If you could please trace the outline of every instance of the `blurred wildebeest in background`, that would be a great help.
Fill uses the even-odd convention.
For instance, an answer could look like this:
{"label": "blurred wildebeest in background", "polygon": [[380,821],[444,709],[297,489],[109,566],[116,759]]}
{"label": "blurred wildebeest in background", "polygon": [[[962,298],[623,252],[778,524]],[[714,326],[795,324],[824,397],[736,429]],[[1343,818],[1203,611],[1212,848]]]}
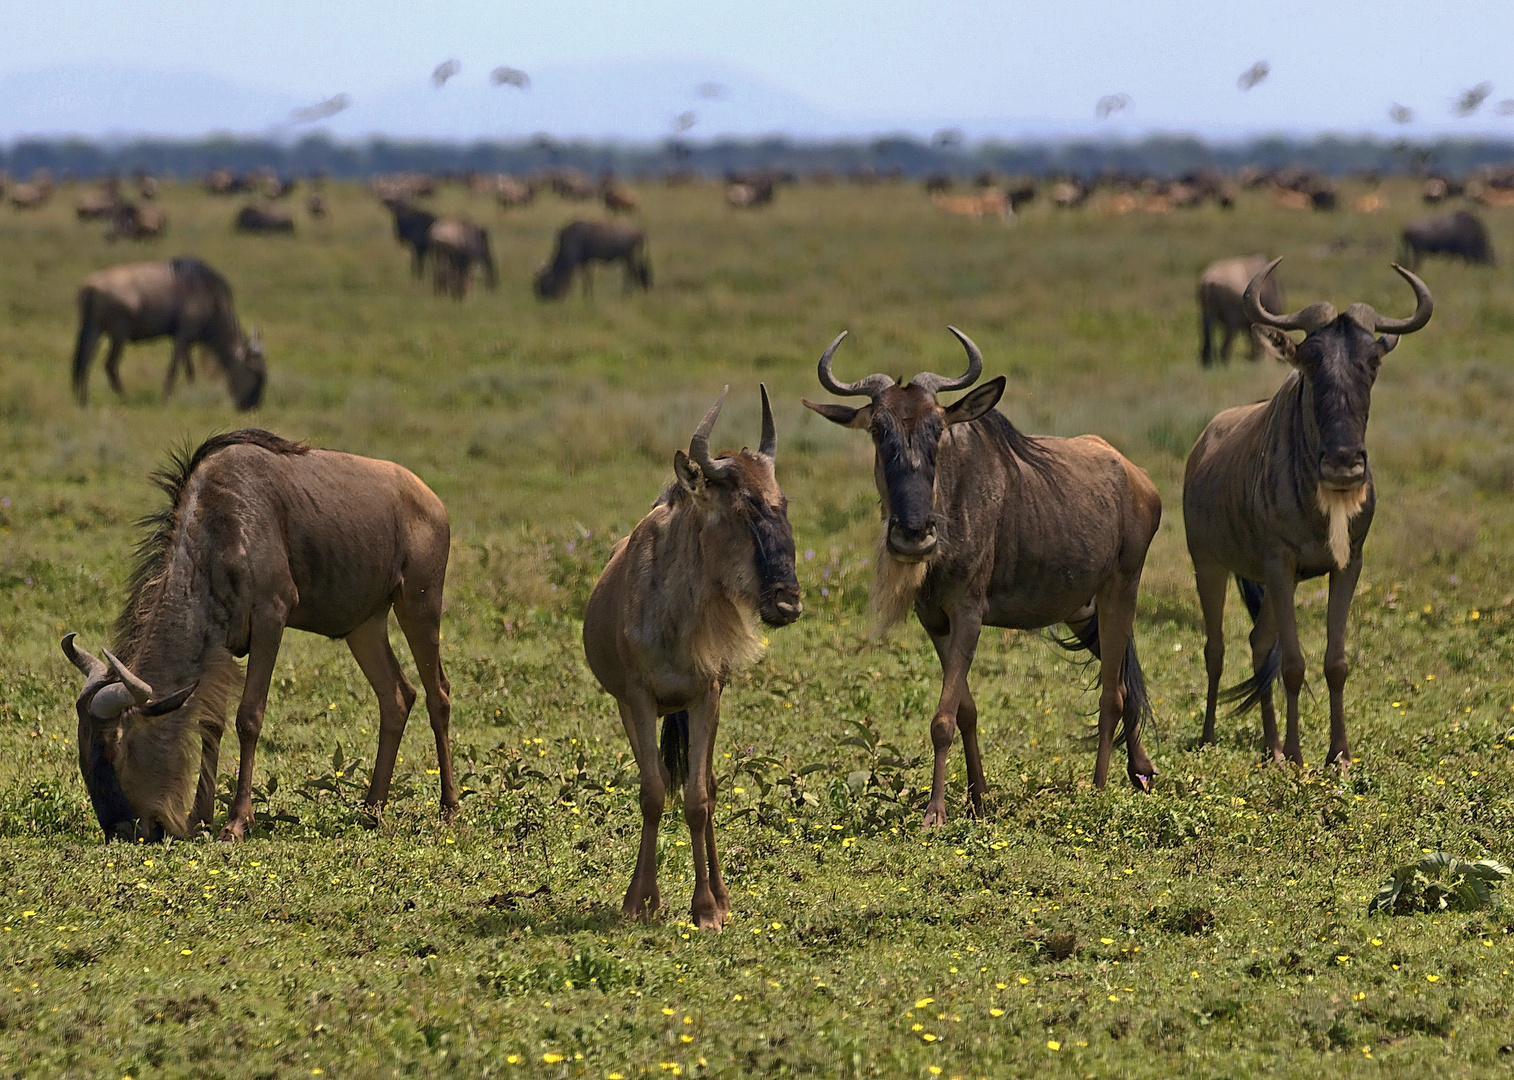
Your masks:
{"label": "blurred wildebeest in background", "polygon": [[167,228],[167,218],[165,211],[157,206],[140,207],[131,203],[120,203],[111,216],[111,224],[104,237],[109,243],[121,238],[141,241],[160,238]]}
{"label": "blurred wildebeest in background", "polygon": [[330,210],[324,197],[320,192],[314,192],[307,197],[306,205],[307,213],[313,218],[325,218]]}
{"label": "blurred wildebeest in background", "polygon": [[1485,224],[1469,211],[1461,210],[1449,215],[1418,218],[1407,223],[1403,229],[1400,258],[1410,269],[1418,269],[1424,255],[1439,254],[1461,258],[1468,264],[1494,265],[1495,260],[1490,238]]}
{"label": "blurred wildebeest in background", "polygon": [[247,189],[248,185],[244,178],[237,175],[227,168],[218,168],[211,171],[206,178],[205,185],[208,192],[213,195],[226,196],[235,194]]}
{"label": "blurred wildebeest in background", "polygon": [[39,169],[33,174],[33,178],[29,183],[15,184],[9,190],[9,201],[14,208],[28,210],[41,208],[49,201],[56,188],[50,174],[45,170]]}
{"label": "blurred wildebeest in background", "polygon": [[[722,690],[738,667],[751,663],[762,651],[754,624],[782,627],[800,618],[803,607],[795,570],[795,546],[786,511],[788,503],[775,477],[776,434],[769,398],[763,386],[760,448],[710,455],[709,438],[726,395],[724,391],[696,429],[687,452],[674,455],[675,479],[629,536],[617,544],[589,599],[582,626],[586,659],[600,685],[615,698],[638,767],[643,827],[635,870],[621,909],[624,916],[650,920],[659,907],[657,838],[667,792],[683,786],[685,816],[691,835],[695,881],[691,912],[698,927],[720,929],[730,912],[730,900],[721,876],[713,829],[716,789],[714,751]],[[657,722],[663,717],[660,755]]]}
{"label": "blurred wildebeest in background", "polygon": [[[115,625],[115,651],[98,660],[65,636],[62,650],[87,678],[77,701],[80,769],[106,839],[181,837],[212,822],[220,745],[229,697],[241,687],[235,723],[240,749],[236,793],[220,838],[239,841],[253,824],[252,790],[256,749],[282,636],[288,627],[344,640],[379,698],[379,746],[365,804],[375,811],[385,802],[406,720],[416,695],[389,646],[388,623],[391,606],[418,667],[437,749],[442,809],[450,814],[458,805],[449,748],[450,688],[439,657],[439,627],[451,533],[445,507],[422,481],[397,464],[292,443],[268,432],[251,429],[215,436],[191,453],[179,453],[154,479],[168,496],[168,506],[146,521],[150,533],[138,549],[128,600]],[[247,656],[245,677],[234,660]]]}
{"label": "blurred wildebeest in background", "polygon": [[394,201],[407,201],[411,199],[430,197],[435,194],[435,182],[431,177],[414,173],[398,173],[374,177],[369,183],[370,191],[381,201],[387,203]]}
{"label": "blurred wildebeest in background", "polygon": [[548,182],[554,193],[563,198],[575,201],[587,201],[595,198],[598,189],[590,177],[577,169],[564,168],[553,170],[548,177]]}
{"label": "blurred wildebeest in background", "polygon": [[80,319],[72,370],[73,388],[81,406],[87,402],[87,375],[101,334],[111,339],[105,367],[112,388],[124,398],[125,392],[118,374],[124,344],[171,335],[174,346],[163,392],[165,400],[171,392],[178,369],[182,367],[188,380],[195,378],[190,348],[197,343],[209,349],[225,374],[231,395],[239,409],[251,409],[260,403],[267,375],[262,343],[257,334],[244,335],[234,309],[231,289],[224,277],[199,259],[183,257],[168,261],[122,264],[93,273],[85,280],[78,297]]}
{"label": "blurred wildebeest in background", "polygon": [[238,232],[257,233],[293,233],[295,229],[293,217],[285,211],[249,205],[239,211],[234,220],[234,227]]}
{"label": "blurred wildebeest in background", "polygon": [[536,191],[532,184],[506,175],[501,175],[496,178],[494,186],[494,194],[496,201],[502,209],[511,209],[526,206],[532,202]]}
{"label": "blurred wildebeest in background", "polygon": [[140,172],[134,177],[140,198],[146,201],[152,201],[156,199],[159,191],[159,184],[156,178],[144,172]]}
{"label": "blurred wildebeest in background", "polygon": [[[1235,334],[1245,334],[1250,341],[1250,359],[1255,361],[1261,358],[1261,344],[1249,333],[1250,321],[1246,316],[1243,299],[1246,288],[1269,261],[1264,254],[1217,260],[1205,268],[1201,275],[1197,291],[1201,323],[1201,364],[1208,368],[1215,360],[1211,333],[1217,323],[1224,334],[1218,356],[1222,363],[1228,364]],[[1262,301],[1269,310],[1281,309],[1285,303],[1282,287],[1275,277],[1269,275],[1263,283]]]}
{"label": "blurred wildebeest in background", "polygon": [[1051,202],[1060,209],[1073,209],[1082,205],[1088,198],[1090,194],[1090,188],[1080,180],[1073,179],[1059,182],[1054,184],[1051,191]]}
{"label": "blurred wildebeest in background", "polygon": [[[1433,313],[1433,298],[1423,282],[1400,266],[1393,267],[1413,287],[1417,307],[1408,319],[1386,319],[1361,302],[1340,313],[1323,301],[1286,315],[1273,314],[1259,300],[1265,281],[1280,260],[1273,260],[1248,284],[1243,301],[1248,319],[1264,337],[1267,350],[1295,368],[1270,400],[1226,410],[1210,421],[1187,460],[1183,492],[1186,534],[1206,627],[1205,661],[1208,686],[1202,742],[1213,743],[1224,656],[1223,616],[1229,576],[1235,577],[1254,624],[1250,639],[1254,675],[1222,696],[1246,709],[1260,703],[1265,744],[1273,758],[1303,764],[1298,727],[1298,698],[1306,670],[1297,632],[1294,598],[1298,582],[1328,574],[1327,643],[1324,665],[1331,713],[1328,761],[1345,769],[1351,761],[1345,726],[1343,690],[1348,671],[1344,635],[1362,564],[1362,547],[1374,514],[1375,496],[1365,443],[1371,393],[1382,360],[1403,335],[1421,330]],[[1279,744],[1270,687],[1281,670],[1287,702],[1287,739]],[[1304,330],[1304,341],[1295,344],[1286,331]]]}
{"label": "blurred wildebeest in background", "polygon": [[937,402],[939,393],[971,388],[982,373],[983,357],[970,338],[950,327],[969,355],[967,372],[954,378],[923,371],[903,386],[880,372],[848,384],[835,381],[831,363],[845,331],[824,351],[818,369],[819,382],[832,394],[870,398],[861,408],[804,400],[804,405],[840,426],[869,432],[875,445],[875,478],[884,523],[875,567],[874,612],[880,628],[904,618],[911,609],[932,640],[942,667],[941,695],[930,726],[935,766],[925,825],[945,824],[946,758],[960,726],[974,811],[981,814],[987,786],[977,739],[978,710],[967,682],[983,625],[1035,630],[1065,622],[1072,634],[1063,644],[1099,658],[1101,691],[1094,784],[1104,788],[1117,727],[1124,726],[1129,781],[1139,790],[1148,790],[1155,771],[1141,744],[1140,727],[1151,711],[1132,635],[1141,573],[1161,516],[1161,498],[1147,474],[1093,435],[1067,439],[1025,435],[995,409],[1008,381],[1001,375],[946,406]]}
{"label": "blurred wildebeest in background", "polygon": [[81,197],[76,204],[76,216],[81,221],[111,218],[122,203],[118,177],[112,176],[105,179],[96,190]]}
{"label": "blurred wildebeest in background", "polygon": [[412,276],[418,278],[423,275],[430,238],[430,231],[437,218],[434,214],[416,208],[401,200],[384,200],[393,217],[395,240],[412,248]]}
{"label": "blurred wildebeest in background", "polygon": [[461,301],[466,295],[475,262],[482,268],[486,287],[492,290],[497,286],[497,274],[487,231],[463,219],[438,219],[430,226],[427,245],[427,257],[432,261],[435,288],[438,293],[447,294]]}
{"label": "blurred wildebeest in background", "polygon": [[734,208],[743,209],[755,208],[770,204],[774,197],[775,186],[771,177],[761,177],[745,182],[735,182],[728,184],[725,194],[726,203]]}
{"label": "blurred wildebeest in background", "polygon": [[950,173],[933,173],[925,178],[924,185],[925,192],[929,195],[949,193],[954,185],[955,179]]}
{"label": "blurred wildebeest in background", "polygon": [[590,296],[592,291],[589,262],[594,261],[612,262],[618,260],[624,261],[626,292],[639,285],[643,290],[651,288],[651,267],[646,251],[645,233],[640,228],[616,222],[598,221],[573,221],[558,232],[554,253],[550,264],[537,273],[534,284],[536,295],[543,299],[559,299],[565,294],[575,273],[582,276],[584,296]]}
{"label": "blurred wildebeest in background", "polygon": [[639,207],[639,201],[635,194],[611,180],[602,185],[602,200],[607,209],[613,213],[627,213],[636,211]]}
{"label": "blurred wildebeest in background", "polygon": [[955,196],[944,194],[934,194],[931,201],[939,209],[950,214],[967,217],[979,222],[986,215],[995,215],[1005,224],[1012,223],[1014,215],[1009,203],[1004,194],[996,189],[988,189],[979,194]]}

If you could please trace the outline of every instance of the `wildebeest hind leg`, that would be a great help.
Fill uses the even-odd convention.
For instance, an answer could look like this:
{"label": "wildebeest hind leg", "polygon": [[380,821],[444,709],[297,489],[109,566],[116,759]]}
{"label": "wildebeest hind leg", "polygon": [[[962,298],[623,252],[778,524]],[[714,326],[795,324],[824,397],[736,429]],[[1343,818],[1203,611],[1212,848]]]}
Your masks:
{"label": "wildebeest hind leg", "polygon": [[1327,642],[1324,670],[1329,692],[1331,713],[1330,742],[1327,763],[1337,764],[1343,772],[1350,767],[1351,759],[1344,718],[1343,691],[1349,669],[1345,654],[1345,636],[1352,601],[1361,569],[1360,557],[1350,561],[1344,570],[1332,571],[1329,577],[1329,591],[1327,625]]}
{"label": "wildebeest hind leg", "polygon": [[967,678],[973,661],[981,627],[981,615],[976,611],[958,610],[951,618],[946,647],[942,655],[943,681],[941,696],[931,723],[931,737],[934,753],[932,788],[923,823],[927,828],[944,824],[947,818],[945,803],[945,785],[947,758],[956,733],[959,707],[967,688]]}
{"label": "wildebeest hind leg", "polygon": [[256,750],[270,686],[284,627],[283,614],[281,610],[276,616],[263,611],[254,617],[244,686],[236,717],[240,751],[237,789],[228,820],[220,834],[221,841],[241,840],[253,823],[252,788]]}
{"label": "wildebeest hind leg", "polygon": [[[1252,654],[1253,674],[1260,673],[1267,664],[1277,641],[1277,622],[1268,595],[1264,592],[1262,604],[1249,638]],[[1274,761],[1284,760],[1283,749],[1279,741],[1271,683],[1270,678],[1266,685],[1258,688],[1258,698],[1261,714],[1264,744]]]}
{"label": "wildebeest hind leg", "polygon": [[[973,816],[980,816],[983,812],[983,798],[988,792],[977,735],[978,712],[970,687],[965,680],[957,710],[957,725],[961,733],[966,761]],[[944,668],[950,638],[932,635],[932,641]]]}
{"label": "wildebeest hind leg", "polygon": [[222,718],[218,717],[214,725],[202,725],[202,746],[201,767],[193,810],[192,824],[199,826],[210,826],[214,816],[214,805],[220,743],[223,731]]}
{"label": "wildebeest hind leg", "polygon": [[379,736],[377,753],[365,804],[371,811],[380,808],[387,800],[398,750],[416,692],[405,676],[388,642],[388,611],[358,626],[346,639],[352,655],[377,695],[379,710]]}
{"label": "wildebeest hind leg", "polygon": [[1284,741],[1284,756],[1301,767],[1303,763],[1299,731],[1299,711],[1298,700],[1305,673],[1304,659],[1298,637],[1295,609],[1296,567],[1291,560],[1274,558],[1267,562],[1265,587],[1268,605],[1276,622],[1282,662],[1281,671],[1285,691],[1287,723]]}
{"label": "wildebeest hind leg", "polygon": [[163,401],[168,401],[171,395],[178,370],[181,366],[185,369],[187,382],[194,380],[189,360],[190,342],[182,339],[176,338],[174,342],[163,390]]}
{"label": "wildebeest hind leg", "polygon": [[110,345],[105,364],[105,370],[112,389],[121,397],[125,398],[125,391],[119,375],[120,360],[124,349],[124,339],[112,336],[110,340]]}
{"label": "wildebeest hind leg", "polygon": [[1217,563],[1196,558],[1194,562],[1197,590],[1199,594],[1206,632],[1206,641],[1204,653],[1208,686],[1205,715],[1200,743],[1212,745],[1215,741],[1215,727],[1219,690],[1223,672],[1225,650],[1223,621],[1229,572]]}
{"label": "wildebeest hind leg", "polygon": [[705,828],[705,841],[710,889],[715,901],[717,918],[723,924],[730,911],[730,897],[722,876],[717,850],[713,825],[714,811],[717,804],[718,785],[714,767],[714,755],[719,719],[719,701],[717,697],[710,723],[710,734],[708,742],[706,777],[710,811]]}
{"label": "wildebeest hind leg", "polygon": [[[1130,578],[1117,572],[1101,589],[1097,598],[1100,665],[1100,695],[1097,754],[1094,778],[1095,787],[1102,790],[1106,785],[1115,732],[1125,713],[1126,689],[1124,678],[1124,668],[1128,643],[1133,629],[1136,593],[1139,577]],[[1138,774],[1149,778],[1153,770],[1148,759],[1143,762],[1144,769],[1138,768],[1135,755],[1146,758],[1140,747],[1138,729],[1127,734],[1132,776]]]}
{"label": "wildebeest hind leg", "polygon": [[658,752],[656,708],[651,701],[639,700],[634,703],[618,702],[621,719],[637,763],[640,777],[639,801],[643,822],[635,869],[623,903],[623,917],[650,920],[661,905],[657,881],[657,836],[671,778]]}
{"label": "wildebeest hind leg", "polygon": [[440,779],[440,797],[442,812],[449,820],[459,805],[450,750],[450,682],[445,674],[440,655],[440,622],[445,564],[443,560],[442,571],[432,580],[407,577],[395,606],[396,617],[410,647],[426,697],[427,710],[435,741]]}
{"label": "wildebeest hind leg", "polygon": [[720,688],[715,683],[689,712],[689,735],[688,758],[690,768],[684,794],[685,819],[690,832],[691,850],[695,880],[691,909],[692,920],[702,929],[721,929],[724,922],[713,890],[711,867],[716,862],[711,857],[713,849],[708,842],[711,837],[714,805],[710,775],[711,755],[718,718]]}

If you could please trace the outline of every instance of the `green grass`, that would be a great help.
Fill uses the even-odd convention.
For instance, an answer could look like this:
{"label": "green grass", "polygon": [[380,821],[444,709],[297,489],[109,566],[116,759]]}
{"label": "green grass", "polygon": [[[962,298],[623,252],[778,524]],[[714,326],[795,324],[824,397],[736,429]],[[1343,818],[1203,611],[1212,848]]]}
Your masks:
{"label": "green grass", "polygon": [[[1349,638],[1348,722],[1357,761],[1345,783],[1324,770],[1323,592],[1302,586],[1300,620],[1317,696],[1304,698],[1306,771],[1260,764],[1258,718],[1224,719],[1218,748],[1194,750],[1204,687],[1201,624],[1181,532],[1180,481],[1186,449],[1215,410],[1269,394],[1284,375],[1274,364],[1199,371],[1193,282],[1210,258],[1255,250],[1276,252],[1293,307],[1321,298],[1406,312],[1410,293],[1386,267],[1414,201],[1408,186],[1389,186],[1392,209],[1376,216],[1295,214],[1248,194],[1237,211],[1118,217],[1033,206],[1012,229],[941,217],[914,187],[784,189],[770,211],[732,214],[714,188],[641,191],[657,288],[623,298],[617,273],[600,273],[595,301],[539,305],[527,288],[557,226],[583,211],[549,198],[510,217],[451,188],[438,199],[490,225],[502,284],[456,305],[411,279],[384,212],[357,190],[332,190],[333,217],[286,239],[232,236],[233,203],[170,187],[171,236],[145,254],[72,220],[70,191],[40,214],[0,213],[0,880],[0,1076],[47,1077],[796,1075],[859,1076],[1479,1075],[1508,1068],[1509,901],[1474,915],[1367,916],[1367,902],[1392,869],[1430,848],[1509,861],[1514,823],[1514,591],[1503,555],[1514,538],[1514,381],[1507,359],[1514,295],[1507,272],[1429,263],[1437,315],[1385,361],[1368,434],[1380,502]],[[112,400],[97,367],[89,409],[73,406],[66,381],[78,282],[113,260],[198,253],[230,276],[244,320],[265,333],[271,380],[257,423],[289,436],[401,461],[448,502],[455,535],[442,649],[454,686],[454,752],[469,793],[455,825],[441,825],[425,714],[414,716],[384,826],[365,831],[358,809],[377,734],[373,697],[341,644],[289,634],[279,661],[259,758],[260,827],[246,844],[101,845],[76,767],[73,702],[80,681],[57,647],[66,629],[97,650],[122,599],[135,519],[157,503],[145,476],[174,444],[240,423],[209,378],[158,404],[167,344],[129,349],[126,404]],[[961,369],[946,323],[964,328],[1011,383],[1001,410],[1031,432],[1102,434],[1154,476],[1168,508],[1148,564],[1137,631],[1158,712],[1156,792],[1092,791],[1088,677],[1035,635],[985,632],[973,673],[992,794],[985,819],[968,820],[961,756],[952,759],[947,828],[918,832],[939,667],[916,625],[871,642],[864,609],[876,516],[869,443],[802,410],[820,349],[848,327],[837,374]],[[722,935],[683,925],[693,879],[680,815],[663,821],[663,922],[629,926],[618,919],[640,823],[626,740],[582,661],[577,616],[612,543],[644,514],[719,386],[734,387],[715,442],[756,441],[759,379],[771,388],[808,612],[726,694],[719,831],[735,913]],[[1243,674],[1244,617],[1231,601],[1230,676]],[[1495,246],[1514,254],[1514,217],[1493,217]]]}

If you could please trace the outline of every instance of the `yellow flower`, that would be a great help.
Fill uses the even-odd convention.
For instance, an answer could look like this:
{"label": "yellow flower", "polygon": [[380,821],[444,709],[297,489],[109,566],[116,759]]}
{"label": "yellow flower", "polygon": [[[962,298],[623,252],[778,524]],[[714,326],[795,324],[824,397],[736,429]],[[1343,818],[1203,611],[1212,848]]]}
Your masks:
{"label": "yellow flower", "polygon": [[1435,982],[1439,981],[1439,976],[1434,974],[1430,974],[1426,976],[1427,981],[1431,982]]}
{"label": "yellow flower", "polygon": [[188,956],[192,955],[193,949],[181,949],[181,955]]}
{"label": "yellow flower", "polygon": [[1030,983],[1030,979],[1025,977],[1019,977],[1018,982],[1022,985],[1027,985]]}
{"label": "yellow flower", "polygon": [[511,1065],[516,1065],[520,1063],[522,1059],[519,1054],[509,1054],[506,1059],[507,1063]]}
{"label": "yellow flower", "polygon": [[995,984],[997,989],[1002,990],[1007,989],[1007,984],[1000,982]]}
{"label": "yellow flower", "polygon": [[933,1003],[935,999],[930,997],[926,997],[916,1001],[914,1007],[918,1009],[922,1009]]}
{"label": "yellow flower", "polygon": [[316,1067],[311,1070],[312,1075],[319,1075],[323,1074],[324,1070],[318,1067]]}
{"label": "yellow flower", "polygon": [[669,1007],[665,1007],[662,1009],[662,1013],[667,1016],[671,1016],[675,1014],[675,1010]]}
{"label": "yellow flower", "polygon": [[1113,939],[1106,937],[1102,937],[1100,940],[1101,944],[1108,945],[1115,943]]}
{"label": "yellow flower", "polygon": [[1060,1042],[1056,1040],[1048,1040],[1046,1044],[1048,1049],[1054,1051],[1058,1051],[1062,1048]]}
{"label": "yellow flower", "polygon": [[923,1030],[923,1024],[917,1023],[911,1026],[911,1030],[917,1032]]}
{"label": "yellow flower", "polygon": [[622,1074],[618,1072],[612,1072],[607,1075],[607,1080],[625,1080]]}
{"label": "yellow flower", "polygon": [[684,1043],[691,1043],[693,1040],[693,1036],[685,1033],[680,1035],[680,1041]]}
{"label": "yellow flower", "polygon": [[931,1033],[926,1033],[922,1035],[922,1039],[927,1042],[932,1042],[936,1041],[938,1037]]}
{"label": "yellow flower", "polygon": [[996,1018],[1004,1016],[1004,1010],[997,1008],[991,1008],[989,1011],[990,1016]]}
{"label": "yellow flower", "polygon": [[542,1058],[543,1062],[550,1064],[558,1063],[564,1060],[564,1055],[555,1053],[545,1053]]}
{"label": "yellow flower", "polygon": [[943,1071],[942,1067],[934,1065],[928,1067],[928,1071],[933,1075],[940,1075]]}

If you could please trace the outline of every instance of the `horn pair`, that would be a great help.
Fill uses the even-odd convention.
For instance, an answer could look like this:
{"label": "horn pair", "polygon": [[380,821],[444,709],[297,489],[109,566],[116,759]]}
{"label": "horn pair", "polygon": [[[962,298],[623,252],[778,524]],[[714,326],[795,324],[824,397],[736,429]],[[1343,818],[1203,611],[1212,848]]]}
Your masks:
{"label": "horn pair", "polygon": [[[734,467],[732,463],[712,460],[709,450],[709,439],[729,391],[728,384],[700,422],[690,442],[689,456],[709,480],[717,481],[728,477]],[[776,431],[768,393],[764,384],[759,384],[762,403],[762,426],[759,453],[771,461],[776,456]]]}
{"label": "horn pair", "polygon": [[[865,396],[875,401],[889,388],[897,384],[886,374],[874,373],[852,383],[838,383],[833,376],[831,368],[834,354],[848,332],[842,331],[824,352],[818,367],[819,380],[824,388],[837,396]],[[964,389],[976,382],[982,373],[983,359],[981,352],[972,340],[954,326],[948,326],[949,330],[963,346],[968,356],[968,369],[963,375],[953,378],[930,372],[919,373],[908,383],[933,394]]]}
{"label": "horn pair", "polygon": [[[1311,332],[1335,320],[1338,312],[1330,303],[1321,301],[1286,315],[1276,315],[1267,311],[1262,305],[1259,296],[1261,288],[1281,260],[1279,256],[1251,280],[1243,296],[1244,313],[1250,322],[1285,330],[1300,330]],[[1381,316],[1365,303],[1353,304],[1347,311],[1347,315],[1370,332],[1399,335],[1415,332],[1424,327],[1433,313],[1434,301],[1429,289],[1414,273],[1395,263],[1391,267],[1409,283],[1416,296],[1416,309],[1409,318],[1392,319]]]}
{"label": "horn pair", "polygon": [[67,657],[87,678],[81,698],[94,691],[89,707],[90,715],[99,720],[112,720],[132,706],[146,706],[147,715],[158,715],[180,707],[195,690],[197,683],[154,703],[152,686],[134,673],[108,649],[104,650],[105,662],[75,644],[76,634],[71,632],[62,639],[61,647]]}

